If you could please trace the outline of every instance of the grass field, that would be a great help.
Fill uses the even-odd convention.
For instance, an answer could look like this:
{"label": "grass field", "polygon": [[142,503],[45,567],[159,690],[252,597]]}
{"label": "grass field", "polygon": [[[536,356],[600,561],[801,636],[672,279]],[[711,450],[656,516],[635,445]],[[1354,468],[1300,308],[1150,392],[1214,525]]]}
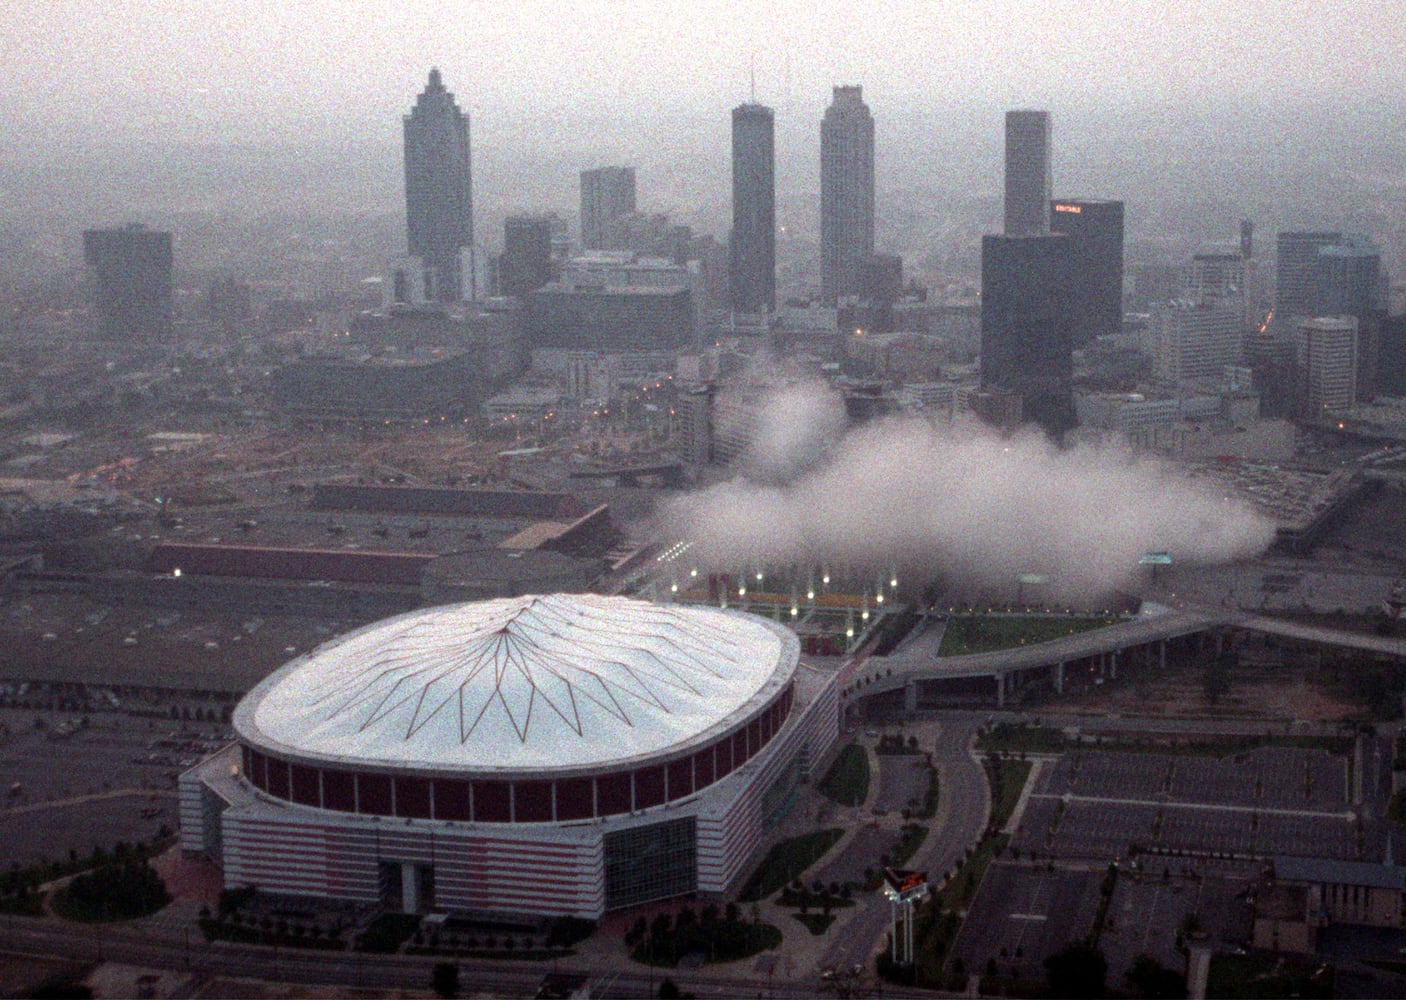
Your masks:
{"label": "grass field", "polygon": [[995,616],[960,616],[949,619],[938,653],[939,656],[954,656],[987,652],[1044,642],[1081,632],[1116,624],[1117,618],[1103,616],[1089,617]]}
{"label": "grass field", "polygon": [[1031,763],[1027,761],[987,758],[985,764],[992,793],[991,824],[998,829],[1007,822],[1015,807],[1023,790],[1031,769]]}
{"label": "grass field", "polygon": [[855,806],[863,803],[867,795],[870,779],[868,757],[864,748],[855,744],[850,744],[843,749],[818,787],[821,793],[842,805]]}
{"label": "grass field", "polygon": [[739,899],[745,902],[760,900],[772,894],[803,874],[807,868],[826,853],[841,838],[843,831],[839,828],[830,828],[799,836],[779,843],[770,850],[739,895]]}

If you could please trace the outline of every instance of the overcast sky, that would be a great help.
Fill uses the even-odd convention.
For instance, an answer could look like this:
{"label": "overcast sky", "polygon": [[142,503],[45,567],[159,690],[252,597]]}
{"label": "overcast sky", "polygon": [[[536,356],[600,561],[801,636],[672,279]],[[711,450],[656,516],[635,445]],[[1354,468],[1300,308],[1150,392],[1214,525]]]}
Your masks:
{"label": "overcast sky", "polygon": [[305,129],[356,132],[405,110],[434,64],[473,115],[550,126],[553,114],[722,110],[747,96],[753,60],[759,100],[782,107],[821,103],[833,83],[861,82],[872,105],[895,108],[968,99],[985,104],[1053,106],[1081,101],[1135,105],[1170,100],[1199,105],[1296,98],[1400,101],[1406,64],[1406,20],[1399,1],[1189,0],[1182,2],[873,2],[869,3],[581,2],[269,0],[9,0],[0,6],[0,112],[38,141],[106,131],[110,137],[148,132],[198,140],[288,138]]}

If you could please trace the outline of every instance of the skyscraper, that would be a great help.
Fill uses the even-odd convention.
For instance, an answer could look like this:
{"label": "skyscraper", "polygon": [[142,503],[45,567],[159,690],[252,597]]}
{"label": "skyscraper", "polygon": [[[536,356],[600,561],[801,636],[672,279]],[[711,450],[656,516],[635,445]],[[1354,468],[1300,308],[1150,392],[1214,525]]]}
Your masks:
{"label": "skyscraper", "polygon": [[552,280],[552,218],[547,216],[516,215],[505,219],[504,247],[499,269],[501,289],[504,295],[524,297]]}
{"label": "skyscraper", "polygon": [[1056,440],[1076,424],[1072,396],[1073,302],[1076,291],[1071,240],[1061,234],[1024,236],[988,235],[982,240],[981,385],[987,391],[1013,393],[1021,397],[1024,418],[1038,423]]}
{"label": "skyscraper", "polygon": [[1320,316],[1316,300],[1319,286],[1319,271],[1318,258],[1320,249],[1338,244],[1343,240],[1340,232],[1313,232],[1291,231],[1278,233],[1276,243],[1277,249],[1275,299],[1276,319],[1287,328],[1294,316]]}
{"label": "skyscraper", "polygon": [[168,341],[172,335],[173,303],[173,254],[171,233],[149,230],[137,223],[123,228],[84,231],[83,238],[85,263],[93,270],[96,335],[103,339],[133,341]]}
{"label": "skyscraper", "polygon": [[832,104],[826,109],[821,126],[821,241],[822,293],[825,303],[832,305],[841,297],[862,294],[865,265],[874,252],[875,185],[874,180],[874,122],[859,86],[834,86]]}
{"label": "skyscraper", "polygon": [[1078,347],[1098,337],[1118,334],[1122,325],[1123,257],[1124,235],[1124,204],[1120,201],[1085,199],[1059,199],[1051,202],[1050,227],[1052,232],[1063,234],[1069,238],[1073,267],[1072,279],[1077,285],[1072,301],[1075,312],[1072,318],[1073,344]]}
{"label": "skyscraper", "polygon": [[730,239],[730,295],[732,308],[739,312],[772,311],[775,306],[774,116],[772,109],[756,103],[745,103],[732,110],[732,171],[733,221]]}
{"label": "skyscraper", "polygon": [[1381,357],[1380,340],[1384,316],[1384,300],[1381,276],[1380,251],[1367,236],[1347,235],[1339,244],[1320,249],[1318,256],[1315,316],[1353,316],[1357,321],[1357,378],[1355,390],[1357,400],[1371,400],[1378,391],[1377,375]]}
{"label": "skyscraper", "polygon": [[1049,210],[1052,188],[1050,116],[1048,112],[1035,110],[1016,110],[1005,113],[1005,172],[1004,231],[1007,236],[1041,235],[1050,232]]}
{"label": "skyscraper", "polygon": [[1301,400],[1301,415],[1311,419],[1333,412],[1352,408],[1357,401],[1358,336],[1357,318],[1350,316],[1303,318],[1296,323],[1296,358],[1303,380],[1303,396]]}
{"label": "skyscraper", "polygon": [[636,212],[636,180],[634,167],[603,167],[582,171],[580,176],[581,226],[581,246],[586,250],[606,249],[608,225],[613,219]]}
{"label": "skyscraper", "polygon": [[1174,385],[1197,380],[1212,380],[1220,377],[1226,367],[1238,364],[1242,357],[1242,311],[1238,304],[1210,298],[1202,301],[1175,300],[1155,305],[1151,316],[1150,331],[1154,376],[1158,381]]}
{"label": "skyscraper", "polygon": [[422,258],[433,288],[426,290],[430,299],[446,303],[460,300],[460,251],[473,244],[472,194],[468,118],[456,105],[453,94],[445,89],[438,69],[431,69],[425,90],[419,95],[410,114],[404,116],[404,158],[409,252]]}
{"label": "skyscraper", "polygon": [[1335,245],[1320,248],[1317,257],[1314,315],[1352,315],[1362,319],[1372,312],[1382,309],[1380,251],[1369,238],[1359,235],[1348,235]]}

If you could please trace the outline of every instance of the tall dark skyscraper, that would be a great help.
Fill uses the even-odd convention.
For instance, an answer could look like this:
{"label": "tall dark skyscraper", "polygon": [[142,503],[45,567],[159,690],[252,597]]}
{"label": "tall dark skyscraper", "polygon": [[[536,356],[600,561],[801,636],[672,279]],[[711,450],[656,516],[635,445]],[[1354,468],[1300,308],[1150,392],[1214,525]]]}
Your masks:
{"label": "tall dark skyscraper", "polygon": [[504,250],[500,260],[500,283],[504,295],[523,297],[552,280],[552,218],[548,216],[510,216],[505,221]]}
{"label": "tall dark skyscraper", "polygon": [[607,249],[607,233],[609,222],[621,216],[636,212],[636,177],[634,167],[603,167],[582,171],[580,176],[581,226],[581,243],[583,250]]}
{"label": "tall dark skyscraper", "polygon": [[1317,257],[1314,315],[1353,315],[1362,320],[1370,313],[1382,308],[1380,251],[1366,236],[1348,235],[1337,244],[1319,249]]}
{"label": "tall dark skyscraper", "polygon": [[404,116],[404,158],[409,252],[422,258],[435,286],[426,293],[434,301],[451,302],[461,299],[460,251],[473,245],[472,195],[468,117],[457,107],[453,94],[445,89],[438,69],[431,69],[425,90],[419,95],[410,114]]}
{"label": "tall dark skyscraper", "polygon": [[1319,253],[1323,248],[1341,244],[1342,232],[1317,232],[1289,231],[1277,233],[1275,304],[1276,321],[1287,324],[1293,316],[1319,316],[1317,300],[1319,286]]}
{"label": "tall dark skyscraper", "polygon": [[1005,158],[1004,233],[1008,236],[1042,235],[1050,231],[1049,208],[1052,196],[1051,144],[1050,117],[1048,112],[1036,110],[1016,110],[1005,113]]}
{"label": "tall dark skyscraper", "polygon": [[1064,235],[1048,234],[1041,236],[985,236],[982,243],[981,380],[983,389],[1015,393],[1021,397],[1025,421],[1035,421],[1057,439],[1076,424],[1072,399],[1072,358],[1076,294],[1074,241]]}
{"label": "tall dark skyscraper", "polygon": [[173,300],[173,254],[171,233],[154,231],[136,224],[122,228],[85,231],[83,235],[84,258],[94,277],[94,309],[96,316],[96,335],[103,339],[130,341],[168,341],[172,338]]}
{"label": "tall dark skyscraper", "polygon": [[1050,204],[1050,231],[1068,236],[1074,283],[1072,328],[1074,346],[1078,347],[1097,337],[1118,334],[1122,324],[1123,257],[1124,235],[1124,204],[1120,201],[1084,199],[1057,199]]}
{"label": "tall dark skyscraper", "polygon": [[741,313],[775,309],[774,115],[771,108],[755,103],[745,103],[732,110],[732,169],[733,221],[730,242],[730,296],[732,308]]}
{"label": "tall dark skyscraper", "polygon": [[836,86],[821,125],[821,252],[823,301],[832,306],[841,297],[862,294],[865,265],[874,252],[875,185],[874,178],[874,122],[859,86]]}

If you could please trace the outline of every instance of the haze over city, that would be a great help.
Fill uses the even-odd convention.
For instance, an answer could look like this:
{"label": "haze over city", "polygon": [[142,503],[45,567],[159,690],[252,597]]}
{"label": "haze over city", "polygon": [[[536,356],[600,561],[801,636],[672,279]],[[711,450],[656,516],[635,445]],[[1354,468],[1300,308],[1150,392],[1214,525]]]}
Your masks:
{"label": "haze over city", "polygon": [[118,2],[14,0],[0,14],[0,633],[0,994],[296,997],[304,991],[507,996],[1406,996],[1406,212],[1406,18],[1388,2],[880,3]]}

